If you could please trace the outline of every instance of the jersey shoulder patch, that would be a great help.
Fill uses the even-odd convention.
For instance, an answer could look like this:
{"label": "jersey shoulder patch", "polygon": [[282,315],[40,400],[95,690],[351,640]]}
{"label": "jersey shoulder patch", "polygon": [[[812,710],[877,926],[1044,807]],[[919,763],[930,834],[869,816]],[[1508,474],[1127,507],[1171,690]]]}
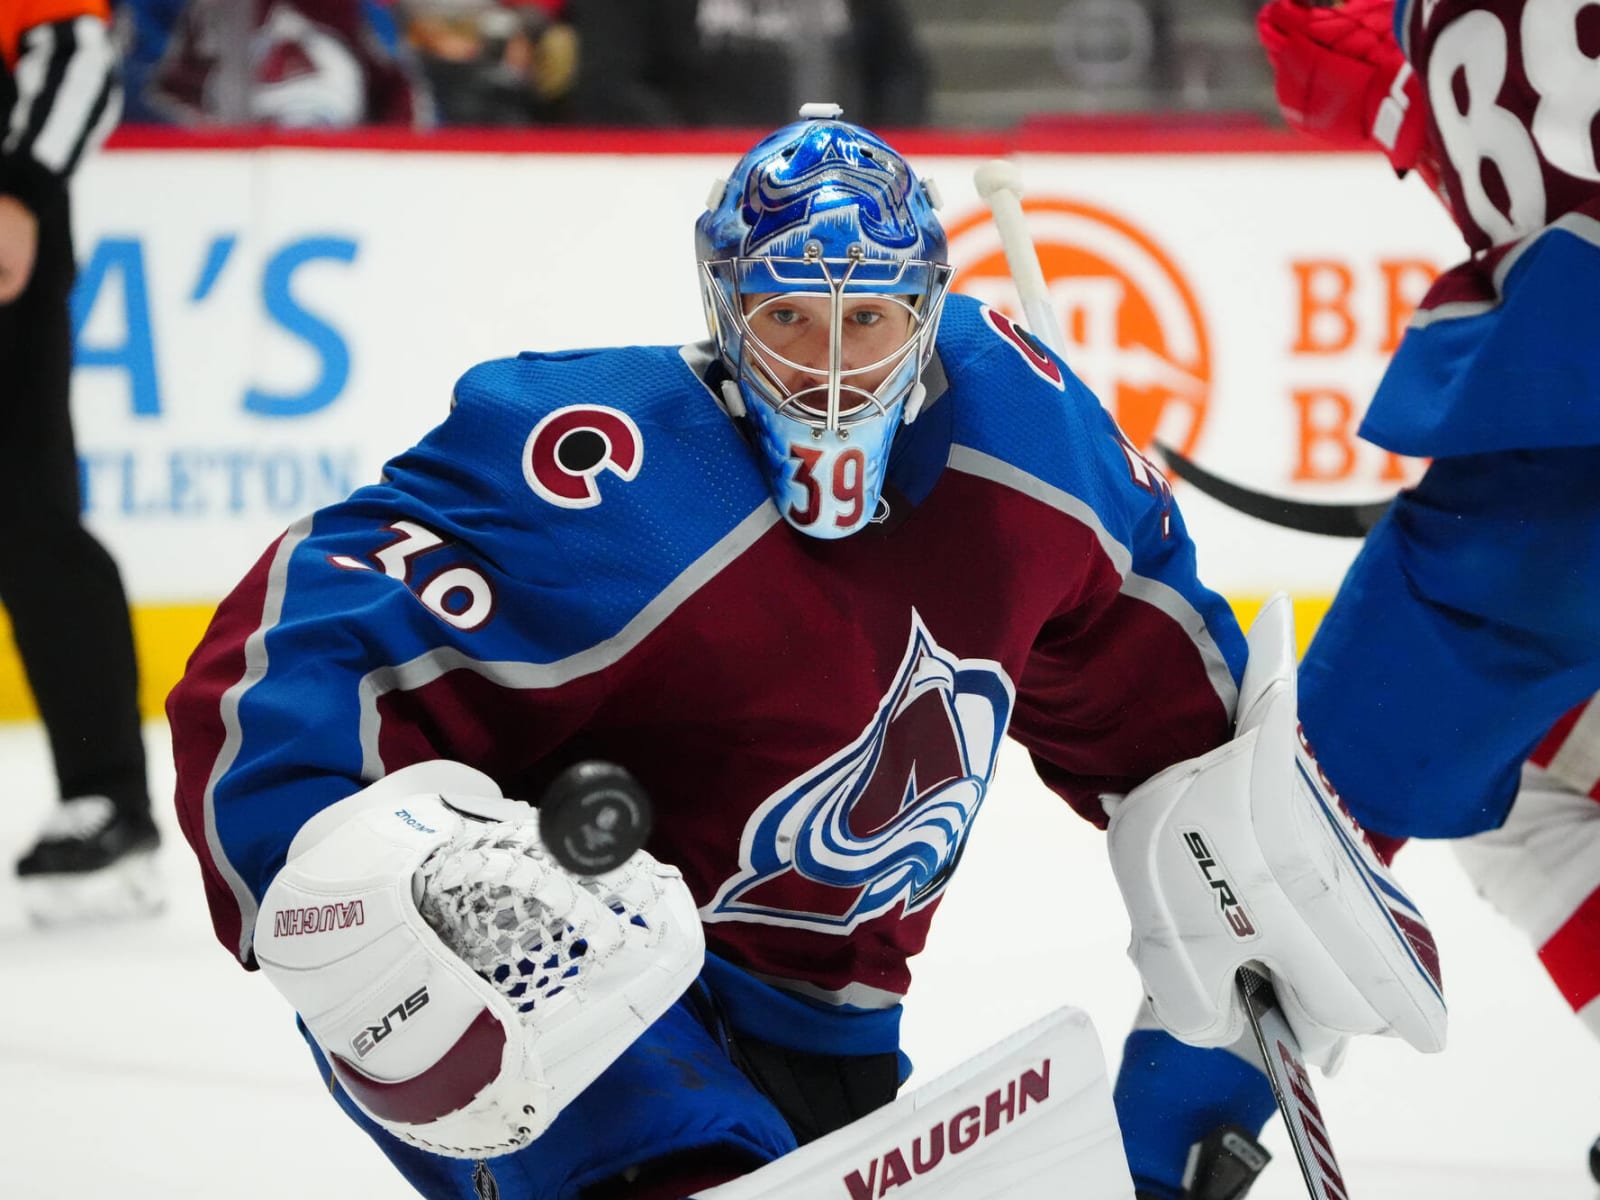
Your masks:
{"label": "jersey shoulder patch", "polygon": [[987,326],[1000,336],[1003,341],[1016,351],[1030,370],[1059,391],[1065,391],[1065,377],[1060,365],[1039,339],[998,310],[985,305],[981,311],[982,318]]}

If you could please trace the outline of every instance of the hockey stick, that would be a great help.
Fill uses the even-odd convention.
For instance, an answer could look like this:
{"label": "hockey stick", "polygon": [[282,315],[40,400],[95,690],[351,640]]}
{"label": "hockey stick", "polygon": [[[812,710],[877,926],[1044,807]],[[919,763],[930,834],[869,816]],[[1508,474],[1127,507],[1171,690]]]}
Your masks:
{"label": "hockey stick", "polygon": [[1037,253],[1028,230],[1021,202],[1023,192],[1020,171],[1010,160],[992,160],[977,168],[973,179],[980,197],[990,209],[1018,295],[1029,331],[1060,357],[1066,358],[1064,330],[1050,298]]}
{"label": "hockey stick", "polygon": [[[1349,1200],[1322,1118],[1300,1044],[1278,1003],[1269,976],[1249,965],[1236,971],[1235,986],[1262,1054],[1269,1080],[1312,1200]],[[980,196],[988,204],[1031,330],[1058,354],[1063,354],[1063,326],[1055,314],[1021,204],[1022,188],[1020,173],[1012,162],[997,160],[979,167],[973,179]]]}
{"label": "hockey stick", "polygon": [[1250,965],[1238,970],[1235,984],[1245,1005],[1267,1076],[1312,1200],[1348,1200],[1348,1191],[1337,1162],[1299,1043],[1280,1005],[1270,978]]}
{"label": "hockey stick", "polygon": [[[1172,473],[1188,482],[1199,491],[1248,516],[1293,530],[1328,536],[1364,538],[1388,508],[1388,502],[1358,503],[1312,503],[1293,500],[1250,489],[1211,474],[1173,448],[1157,442],[1155,448],[1161,453]],[[1298,0],[1306,8],[1335,7],[1343,0]]]}
{"label": "hockey stick", "polygon": [[[1064,360],[1067,356],[1062,323],[1053,307],[1021,203],[1023,191],[1020,173],[1013,162],[995,159],[978,167],[973,179],[978,192],[991,211],[1024,314],[1027,329]],[[1387,502],[1364,504],[1319,504],[1290,500],[1255,491],[1212,475],[1178,452],[1160,443],[1156,445],[1175,475],[1191,483],[1199,491],[1248,516],[1299,531],[1342,537],[1364,537],[1387,508]]]}
{"label": "hockey stick", "polygon": [[1202,493],[1247,516],[1293,530],[1335,537],[1364,538],[1388,509],[1391,501],[1359,503],[1319,503],[1300,501],[1256,491],[1212,474],[1175,449],[1158,442],[1155,446],[1174,475],[1188,482]]}

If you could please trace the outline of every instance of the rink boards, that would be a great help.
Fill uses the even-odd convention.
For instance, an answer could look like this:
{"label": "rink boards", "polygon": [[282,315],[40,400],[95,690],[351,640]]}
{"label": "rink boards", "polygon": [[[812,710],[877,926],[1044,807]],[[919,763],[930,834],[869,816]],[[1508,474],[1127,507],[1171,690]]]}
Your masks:
{"label": "rink boards", "polygon": [[[156,712],[215,603],[290,520],[376,477],[381,464],[444,417],[454,381],[471,363],[520,351],[640,342],[679,343],[703,336],[690,230],[708,192],[749,139],[739,135],[482,137],[215,138],[202,145],[131,131],[82,170],[75,198],[78,261],[74,397],[86,517],[120,561],[135,611],[147,711]],[[920,134],[901,141],[916,165],[939,184],[960,289],[1016,314],[998,243],[971,183],[974,168],[999,153],[1015,153],[1028,187],[1028,214],[1076,369],[1139,444],[1170,442],[1218,473],[1262,490],[1318,501],[1382,499],[1422,470],[1354,439],[1361,412],[1417,298],[1458,253],[1454,228],[1418,181],[1397,182],[1379,157],[1315,153],[1281,137],[1115,137],[1046,142]],[[1273,589],[1296,595],[1303,642],[1355,550],[1351,543],[1276,530],[1230,513],[1179,484],[1180,503],[1201,546],[1202,575],[1248,613]],[[0,655],[0,720],[28,714],[28,700],[14,659]]]}

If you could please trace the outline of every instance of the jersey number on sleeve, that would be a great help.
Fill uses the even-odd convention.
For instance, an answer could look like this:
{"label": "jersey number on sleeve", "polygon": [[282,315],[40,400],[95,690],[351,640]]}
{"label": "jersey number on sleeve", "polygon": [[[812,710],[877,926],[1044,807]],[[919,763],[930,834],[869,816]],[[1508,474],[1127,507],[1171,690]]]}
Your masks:
{"label": "jersey number on sleeve", "polygon": [[332,555],[328,561],[334,566],[348,570],[376,570],[405,584],[429,612],[456,628],[469,631],[482,626],[493,614],[495,607],[493,590],[487,579],[473,568],[457,565],[426,576],[415,570],[414,560],[447,544],[446,540],[429,529],[409,521],[396,521],[385,528],[395,539],[371,553],[372,562],[346,555]]}

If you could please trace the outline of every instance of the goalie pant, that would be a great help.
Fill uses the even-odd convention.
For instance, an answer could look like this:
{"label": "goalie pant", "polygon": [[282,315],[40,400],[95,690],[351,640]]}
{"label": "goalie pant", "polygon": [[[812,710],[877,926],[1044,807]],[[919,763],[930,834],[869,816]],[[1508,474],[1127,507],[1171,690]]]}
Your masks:
{"label": "goalie pant", "polygon": [[[1455,842],[1453,848],[1480,895],[1528,937],[1546,971],[1582,1023],[1600,1038],[1600,696],[1564,715],[1525,763],[1516,799],[1502,827]],[[1246,1039],[1228,1049],[1201,1049],[1184,1045],[1160,1029],[1146,1006],[1127,1039],[1116,1089],[1117,1108],[1131,1167],[1142,1195],[1181,1196],[1178,1183],[1190,1147],[1219,1125],[1233,1123],[1258,1132],[1277,1110],[1253,1041]],[[1181,1115],[1171,1112],[1165,1099],[1176,1093],[1191,1099]],[[1403,839],[1386,839],[1391,855],[1404,844]]]}

